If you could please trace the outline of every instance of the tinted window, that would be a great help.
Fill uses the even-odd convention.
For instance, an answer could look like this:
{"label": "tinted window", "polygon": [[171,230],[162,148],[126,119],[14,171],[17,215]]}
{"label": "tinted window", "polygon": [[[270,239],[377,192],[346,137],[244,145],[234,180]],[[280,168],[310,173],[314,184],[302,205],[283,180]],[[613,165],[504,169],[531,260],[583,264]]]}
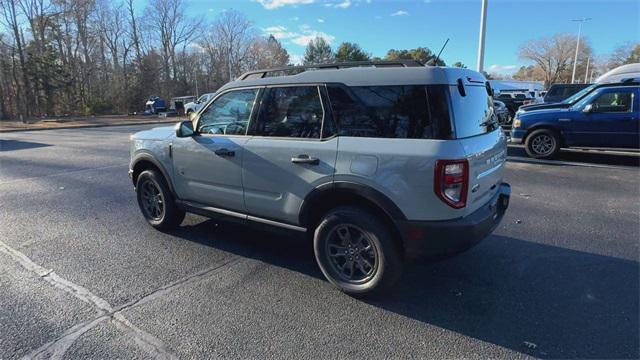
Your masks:
{"label": "tinted window", "polygon": [[245,134],[257,93],[258,89],[248,89],[229,92],[216,99],[213,104],[206,108],[199,117],[198,126],[198,132],[202,133],[217,134]]}
{"label": "tinted window", "polygon": [[481,86],[465,86],[466,96],[461,97],[454,86],[451,94],[456,136],[458,138],[463,138],[482,134],[493,130],[496,126],[497,119],[495,118],[492,100],[488,95],[485,88]]}
{"label": "tinted window", "polygon": [[627,112],[631,111],[633,98],[631,91],[617,91],[615,92],[608,92],[601,95],[595,99],[592,103],[596,108],[597,112]]}
{"label": "tinted window", "polygon": [[[432,103],[437,104],[437,109],[430,113],[426,86],[383,86],[361,87],[329,86],[328,91],[332,107],[337,123],[340,135],[347,136],[393,138],[435,138],[448,137],[450,133],[450,124],[446,99],[445,88],[440,88],[440,94],[434,94]],[[433,93],[437,93],[434,87]]]}
{"label": "tinted window", "polygon": [[264,136],[306,138],[320,138],[320,134],[324,113],[317,86],[306,86],[304,87],[277,87],[268,89],[262,104],[256,134]]}

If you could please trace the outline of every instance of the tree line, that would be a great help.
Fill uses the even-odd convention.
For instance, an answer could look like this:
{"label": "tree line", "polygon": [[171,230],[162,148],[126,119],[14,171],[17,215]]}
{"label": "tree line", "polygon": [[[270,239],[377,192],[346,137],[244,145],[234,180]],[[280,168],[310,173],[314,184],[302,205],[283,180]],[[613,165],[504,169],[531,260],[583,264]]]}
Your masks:
{"label": "tree line", "polygon": [[[215,19],[207,21],[202,18],[185,16],[186,0],[149,0],[142,12],[137,11],[132,0],[117,2],[106,0],[0,0],[0,118],[23,118],[53,116],[97,114],[124,114],[142,110],[145,100],[153,94],[165,98],[213,91],[248,70],[292,65],[290,55],[277,39],[255,28],[245,15],[233,10],[223,11]],[[377,60],[354,43],[343,42],[334,51],[323,38],[318,37],[308,44],[304,58],[304,64],[344,61]],[[427,47],[408,50],[390,50],[383,60],[414,59],[425,62],[435,57]]]}
{"label": "tree line", "polygon": [[[551,36],[530,40],[521,45],[519,49],[519,58],[533,64],[520,67],[511,77],[516,80],[526,80],[543,81],[547,89],[550,84],[559,83],[571,83],[573,75],[573,67],[577,42],[577,37],[569,34],[555,34]],[[600,55],[595,54],[587,38],[581,38],[574,81],[578,83],[589,83],[593,81],[600,75],[616,67],[627,64],[640,62],[640,44],[627,43],[618,47],[610,54]]]}

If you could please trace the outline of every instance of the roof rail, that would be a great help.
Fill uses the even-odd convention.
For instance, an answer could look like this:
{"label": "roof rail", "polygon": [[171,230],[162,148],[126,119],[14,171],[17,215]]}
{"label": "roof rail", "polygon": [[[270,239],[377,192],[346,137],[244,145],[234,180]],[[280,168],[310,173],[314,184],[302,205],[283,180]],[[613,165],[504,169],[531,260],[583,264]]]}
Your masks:
{"label": "roof rail", "polygon": [[309,70],[336,69],[368,66],[377,67],[421,67],[426,65],[417,60],[397,60],[393,61],[360,61],[352,62],[332,63],[297,66],[291,66],[276,68],[265,69],[249,71],[241,75],[238,80],[254,79],[267,77],[267,74],[279,72],[295,72],[299,73]]}

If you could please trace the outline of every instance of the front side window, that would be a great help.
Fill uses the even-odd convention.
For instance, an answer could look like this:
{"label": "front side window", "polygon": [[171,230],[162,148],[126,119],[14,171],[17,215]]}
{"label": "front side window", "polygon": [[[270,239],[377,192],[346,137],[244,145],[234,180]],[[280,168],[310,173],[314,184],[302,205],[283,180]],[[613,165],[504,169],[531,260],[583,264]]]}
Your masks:
{"label": "front side window", "polygon": [[[358,87],[332,86],[328,87],[329,98],[337,121],[340,135],[345,136],[391,138],[446,138],[450,132],[450,121],[448,115],[448,106],[440,100],[444,100],[444,89],[440,89],[442,94],[438,93],[428,97],[426,86],[362,86]],[[429,101],[433,101],[432,107],[435,113],[429,111]]]}
{"label": "front side window", "polygon": [[593,101],[592,104],[597,112],[630,112],[632,108],[633,95],[631,91],[617,91],[613,92],[607,92],[602,94]]}
{"label": "front side window", "polygon": [[247,89],[243,90],[232,91],[222,95],[216,99],[213,103],[202,112],[199,118],[197,131],[200,133],[211,134],[218,134],[241,135],[245,134],[249,121],[256,97],[258,89]]}
{"label": "front side window", "polygon": [[263,99],[257,124],[256,135],[275,137],[308,138],[319,139],[321,131],[324,112],[320,97],[318,86],[300,86],[298,87],[276,87],[268,89]]}

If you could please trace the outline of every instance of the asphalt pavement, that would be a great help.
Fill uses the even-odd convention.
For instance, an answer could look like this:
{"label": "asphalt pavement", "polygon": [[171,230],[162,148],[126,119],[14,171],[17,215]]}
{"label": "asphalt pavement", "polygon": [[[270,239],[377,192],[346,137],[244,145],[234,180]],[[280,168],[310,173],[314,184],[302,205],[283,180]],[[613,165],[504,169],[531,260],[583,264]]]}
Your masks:
{"label": "asphalt pavement", "polygon": [[0,134],[0,360],[27,357],[60,358],[408,358],[639,358],[639,301],[640,173],[637,156],[565,152],[557,162],[534,162],[524,157],[520,148],[511,148],[505,179],[513,185],[510,208],[496,232],[470,251],[449,259],[418,262],[408,267],[400,285],[389,297],[361,301],[338,292],[325,280],[316,265],[309,242],[299,237],[266,233],[189,214],[180,229],[165,234],[148,227],[140,214],[128,175],[128,134],[150,126],[131,126]]}

